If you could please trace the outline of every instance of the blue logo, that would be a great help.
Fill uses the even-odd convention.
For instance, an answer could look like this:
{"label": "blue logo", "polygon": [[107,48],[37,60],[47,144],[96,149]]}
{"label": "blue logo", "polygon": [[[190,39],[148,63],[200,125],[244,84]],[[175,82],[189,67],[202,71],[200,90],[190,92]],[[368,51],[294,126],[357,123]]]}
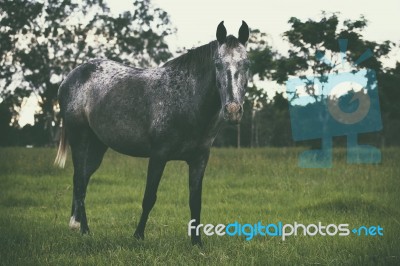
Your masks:
{"label": "blue logo", "polygon": [[[295,141],[318,139],[322,139],[321,150],[309,150],[302,153],[299,159],[299,166],[306,168],[327,168],[332,166],[332,137],[337,136],[347,136],[347,163],[379,163],[381,159],[381,154],[378,148],[368,145],[359,145],[357,140],[358,134],[363,133],[380,131],[382,127],[381,115],[380,111],[376,73],[371,68],[344,72],[335,71],[329,74],[320,76],[304,76],[297,78],[289,79],[286,84],[291,122],[292,134]],[[341,39],[339,43],[343,69],[345,64],[345,55],[347,47],[347,40]],[[355,67],[372,56],[372,52],[368,49],[355,63]],[[336,70],[334,65],[321,54],[316,54],[319,60],[331,66]]]}

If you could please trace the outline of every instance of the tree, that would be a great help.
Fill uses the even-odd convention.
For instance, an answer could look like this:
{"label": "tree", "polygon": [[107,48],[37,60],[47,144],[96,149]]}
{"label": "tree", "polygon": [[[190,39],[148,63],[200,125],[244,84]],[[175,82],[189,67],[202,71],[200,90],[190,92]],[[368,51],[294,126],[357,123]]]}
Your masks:
{"label": "tree", "polygon": [[[307,74],[317,77],[324,82],[328,74],[333,72],[339,61],[334,59],[333,55],[340,52],[340,48],[338,44],[338,39],[347,39],[348,43],[346,56],[349,61],[354,63],[365,51],[369,49],[376,55],[363,63],[360,67],[365,67],[373,69],[377,71],[382,71],[382,64],[380,60],[390,52],[393,43],[387,41],[380,43],[363,40],[362,31],[367,25],[367,20],[362,16],[357,20],[353,21],[349,20],[344,20],[342,27],[339,27],[339,19],[336,13],[329,15],[323,11],[322,18],[318,21],[312,20],[302,21],[297,18],[293,17],[288,21],[292,28],[283,34],[291,46],[288,52],[289,56],[280,58],[277,62],[277,71],[273,74],[272,78],[281,84],[285,83],[290,75],[302,76],[305,80]],[[319,59],[324,56],[328,57],[333,64],[327,64],[322,60]],[[318,98],[312,86],[309,86],[309,94]],[[308,84],[313,84],[313,80],[307,80]]]}
{"label": "tree", "polygon": [[[284,36],[290,44],[290,48],[288,52],[289,56],[279,58],[276,62],[277,70],[271,77],[279,83],[284,84],[290,76],[297,76],[304,80],[305,92],[314,99],[314,105],[325,105],[328,96],[323,93],[325,84],[329,81],[329,75],[333,73],[338,73],[336,66],[340,64],[341,58],[335,58],[335,54],[342,52],[337,40],[342,39],[347,39],[347,51],[345,54],[345,59],[353,64],[353,72],[363,68],[367,68],[375,70],[379,79],[385,71],[382,66],[382,60],[391,50],[394,45],[390,40],[380,43],[365,40],[361,34],[367,25],[367,20],[362,16],[357,20],[346,20],[340,25],[337,14],[328,14],[323,11],[321,20],[311,20],[301,21],[300,19],[292,17],[289,21],[291,29],[285,32]],[[371,51],[374,56],[365,61],[358,64],[354,64],[362,54],[367,51]],[[321,112],[318,116],[324,126],[329,114]],[[299,95],[293,94],[288,96],[291,102],[297,99]],[[317,81],[323,87],[317,90]],[[331,63],[327,63],[323,58],[328,59]],[[325,110],[323,107],[318,110]]]}
{"label": "tree", "polygon": [[398,132],[400,132],[400,106],[398,102],[400,98],[400,90],[399,86],[400,82],[400,62],[397,62],[396,66],[392,69],[388,69],[378,74],[377,78],[378,80],[380,103],[381,110],[383,123],[383,130],[380,141],[382,146],[389,145],[400,145],[400,140],[398,136]]}
{"label": "tree", "polygon": [[255,83],[252,87],[248,87],[246,94],[246,98],[245,100],[247,104],[246,105],[250,108],[251,112],[251,121],[250,126],[251,130],[250,137],[250,147],[258,147],[259,145],[259,139],[258,128],[259,126],[257,117],[258,113],[259,112],[267,105],[268,97],[268,96],[264,89],[256,87]]}
{"label": "tree", "polygon": [[252,84],[248,87],[245,100],[247,105],[251,110],[250,123],[251,132],[250,133],[250,147],[255,147],[259,146],[259,139],[258,128],[259,126],[257,116],[258,112],[267,104],[268,96],[264,88],[260,88],[256,86],[257,80],[264,80],[271,77],[271,73],[273,72],[275,67],[274,60],[277,54],[268,43],[266,34],[255,28],[251,33],[248,44],[249,51],[248,56],[251,63],[251,67],[250,70],[251,76],[250,80]]}
{"label": "tree", "polygon": [[[173,32],[167,13],[161,9],[152,7],[149,0],[138,0],[133,3],[133,12],[127,11],[114,18],[103,0],[88,0],[84,1],[62,0],[31,1],[25,0],[6,0],[0,9],[0,34],[1,40],[0,57],[0,63],[3,67],[0,71],[0,75],[2,79],[0,96],[4,102],[5,97],[17,88],[26,92],[25,98],[33,93],[37,95],[41,109],[41,113],[37,114],[35,123],[41,127],[48,129],[50,137],[52,126],[60,123],[56,115],[57,108],[56,101],[59,83],[67,73],[80,64],[94,57],[106,58],[136,66],[153,66],[167,60],[171,55],[164,38]],[[9,110],[15,110],[19,104],[10,105]],[[19,118],[13,114],[13,121]]]}

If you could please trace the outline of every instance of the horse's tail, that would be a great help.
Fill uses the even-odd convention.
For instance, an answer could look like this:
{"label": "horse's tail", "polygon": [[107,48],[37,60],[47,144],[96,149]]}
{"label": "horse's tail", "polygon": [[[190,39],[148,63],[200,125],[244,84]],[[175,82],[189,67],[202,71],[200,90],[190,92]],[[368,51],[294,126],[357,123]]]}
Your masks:
{"label": "horse's tail", "polygon": [[61,129],[61,135],[60,139],[59,146],[56,158],[55,157],[54,165],[61,167],[59,168],[64,168],[67,157],[67,153],[68,149],[67,150],[68,142],[66,135],[65,126],[63,125]]}

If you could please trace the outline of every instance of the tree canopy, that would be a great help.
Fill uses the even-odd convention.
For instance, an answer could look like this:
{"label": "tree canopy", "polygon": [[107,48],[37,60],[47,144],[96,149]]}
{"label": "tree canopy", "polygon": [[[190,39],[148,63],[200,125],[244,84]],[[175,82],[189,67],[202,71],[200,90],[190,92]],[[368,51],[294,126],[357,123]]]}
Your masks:
{"label": "tree canopy", "polygon": [[[39,102],[42,111],[35,118],[35,126],[48,129],[48,138],[44,138],[42,142],[50,142],[52,137],[51,126],[58,123],[56,97],[59,84],[65,75],[78,65],[92,58],[106,58],[131,65],[144,67],[157,65],[171,57],[171,53],[164,38],[174,32],[166,12],[151,5],[149,0],[138,0],[133,2],[132,11],[127,11],[117,16],[112,15],[104,0],[89,0],[83,1],[65,0],[61,1],[55,0],[38,1],[34,0],[6,0],[2,5],[0,11],[0,63],[2,67],[0,71],[1,84],[0,98],[2,99],[0,111],[8,114],[0,118],[1,131],[7,131],[7,125],[17,125],[18,117],[18,110],[24,98],[34,94]],[[3,137],[1,142],[8,142]]]}

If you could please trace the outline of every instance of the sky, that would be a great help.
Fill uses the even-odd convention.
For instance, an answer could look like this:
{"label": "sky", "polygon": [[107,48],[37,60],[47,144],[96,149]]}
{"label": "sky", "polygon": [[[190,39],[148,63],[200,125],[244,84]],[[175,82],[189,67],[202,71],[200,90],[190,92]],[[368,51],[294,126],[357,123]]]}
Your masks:
{"label": "sky", "polygon": [[[153,6],[161,8],[169,14],[172,24],[177,30],[176,34],[166,39],[173,53],[180,48],[191,48],[214,40],[217,25],[223,20],[229,34],[237,35],[242,19],[252,28],[256,28],[268,34],[268,40],[273,48],[284,54],[289,47],[282,37],[282,33],[289,29],[288,21],[292,16],[302,19],[317,19],[321,17],[321,11],[332,12],[340,12],[340,19],[357,19],[363,14],[369,22],[364,34],[365,38],[372,41],[379,41],[390,40],[400,45],[400,0],[375,1],[343,0],[328,1],[324,0],[304,0],[300,1],[280,0],[276,1],[248,0],[243,1],[231,0],[152,0]],[[33,115],[37,107],[37,100],[32,96],[25,104],[21,113],[20,125],[22,126],[27,123],[33,123]],[[133,10],[133,1],[125,0],[107,0],[112,12],[117,14],[127,10]],[[397,48],[384,63],[388,66],[393,67],[396,61],[400,61],[400,52]]]}
{"label": "sky", "polygon": [[[340,17],[347,19],[356,19],[363,15],[368,19],[369,23],[364,35],[368,40],[379,41],[390,40],[400,43],[400,18],[399,14],[400,8],[400,0],[375,1],[343,0],[328,1],[324,0],[304,0],[300,1],[280,0],[276,1],[248,0],[243,1],[231,0],[204,0],[200,1],[186,0],[152,0],[153,6],[162,8],[169,14],[172,23],[177,29],[177,34],[168,39],[171,48],[178,47],[191,48],[200,44],[207,43],[215,38],[215,31],[219,22],[223,20],[229,34],[236,35],[241,24],[241,20],[245,20],[250,27],[259,29],[269,35],[271,46],[281,52],[285,52],[289,46],[282,39],[281,34],[290,28],[287,22],[293,16],[302,19],[319,19],[322,10],[329,12],[340,12]],[[119,13],[132,7],[131,1],[123,0],[107,0],[113,12]]]}

